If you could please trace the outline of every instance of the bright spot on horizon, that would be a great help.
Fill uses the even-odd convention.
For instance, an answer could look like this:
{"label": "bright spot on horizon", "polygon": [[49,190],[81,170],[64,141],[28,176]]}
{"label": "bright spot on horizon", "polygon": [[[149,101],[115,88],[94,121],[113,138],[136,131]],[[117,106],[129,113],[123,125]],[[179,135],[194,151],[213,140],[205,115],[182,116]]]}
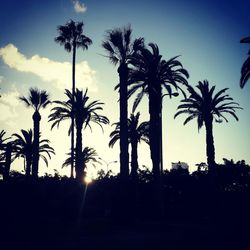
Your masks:
{"label": "bright spot on horizon", "polygon": [[92,182],[92,178],[91,177],[87,175],[84,179],[84,181],[87,185]]}

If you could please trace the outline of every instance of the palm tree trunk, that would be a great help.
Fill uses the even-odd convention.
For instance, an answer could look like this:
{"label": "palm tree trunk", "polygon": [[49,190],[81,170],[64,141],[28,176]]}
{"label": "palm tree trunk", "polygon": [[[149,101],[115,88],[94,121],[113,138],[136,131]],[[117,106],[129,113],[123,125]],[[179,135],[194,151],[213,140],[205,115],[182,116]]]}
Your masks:
{"label": "palm tree trunk", "polygon": [[209,209],[211,214],[215,215],[217,210],[217,206],[214,204],[218,204],[216,197],[218,197],[216,181],[216,171],[215,156],[215,152],[213,134],[213,118],[212,118],[205,121],[206,133],[206,143],[207,147],[206,147],[208,170],[208,177],[210,188],[209,186],[209,191],[207,199],[211,205]]}
{"label": "palm tree trunk", "polygon": [[129,172],[129,165],[128,142],[128,129],[127,118],[128,114],[127,109],[127,87],[128,73],[128,69],[126,64],[121,64],[118,69],[120,83],[119,98],[119,102],[120,116],[119,120],[120,124],[120,174],[119,191],[119,195],[117,203],[117,209],[119,217],[122,221],[121,223],[125,221],[129,218],[130,205],[130,199],[128,190]]}
{"label": "palm tree trunk", "polygon": [[160,118],[160,129],[159,131],[160,135],[159,133],[160,139],[160,173],[162,176],[163,172],[163,140],[162,136],[163,138],[162,125],[162,99],[161,97],[160,110],[160,114],[159,112]]}
{"label": "palm tree trunk", "polygon": [[26,156],[26,167],[25,171],[26,177],[29,177],[30,175],[31,170],[31,166],[32,160],[31,162],[32,156]]}
{"label": "palm tree trunk", "polygon": [[83,170],[84,172],[82,158],[81,159],[82,152],[82,124],[77,124],[76,129],[76,164],[75,166],[76,178],[78,181],[82,181],[83,177]]}
{"label": "palm tree trunk", "polygon": [[[71,170],[70,177],[73,178],[74,176],[74,115],[72,111],[71,122]],[[72,93],[73,97],[72,110],[74,110],[75,91],[75,68],[76,50],[76,45],[74,41],[73,46],[73,50],[72,67]]]}
{"label": "palm tree trunk", "polygon": [[[149,128],[149,136],[151,156],[153,166],[154,186],[154,197],[153,197],[155,205],[153,212],[153,216],[156,218],[161,218],[164,214],[163,191],[161,176],[161,168],[160,164],[161,160],[161,117],[160,118],[161,112],[161,89],[160,85],[155,84],[154,86],[149,86],[149,111],[150,115]],[[155,83],[154,80],[150,82]]]}
{"label": "palm tree trunk", "polygon": [[39,110],[36,110],[33,115],[34,129],[33,127],[34,133],[33,149],[33,153],[32,170],[32,175],[35,179],[36,178],[38,177],[38,173],[39,157],[39,139],[40,127],[40,123],[41,117],[38,111]]}
{"label": "palm tree trunk", "polygon": [[120,80],[120,103],[119,101],[120,109],[120,174],[122,179],[124,180],[128,180],[129,174],[129,168],[128,141],[128,128],[127,119],[128,115],[127,106],[127,85],[128,73],[128,69],[126,64],[121,64],[118,69],[119,76]]}
{"label": "palm tree trunk", "polygon": [[150,115],[149,128],[149,134],[150,146],[151,156],[153,167],[154,178],[157,179],[160,177],[160,157],[161,153],[160,144],[160,116],[160,103],[157,95],[154,90],[151,90],[149,96],[149,111]]}
{"label": "palm tree trunk", "polygon": [[138,175],[137,170],[138,172],[138,154],[137,150],[138,146],[138,142],[135,140],[133,141],[131,141],[131,172],[132,180],[135,181],[137,180]]}
{"label": "palm tree trunk", "polygon": [[206,143],[207,147],[206,148],[207,158],[208,168],[210,173],[214,172],[215,164],[215,150],[214,146],[213,129],[213,118],[209,118],[211,119],[207,119],[207,121],[205,121],[206,131]]}
{"label": "palm tree trunk", "polygon": [[26,166],[25,173],[26,177],[30,177],[31,168],[32,160],[32,152],[30,152],[30,155],[27,155],[25,161]]}

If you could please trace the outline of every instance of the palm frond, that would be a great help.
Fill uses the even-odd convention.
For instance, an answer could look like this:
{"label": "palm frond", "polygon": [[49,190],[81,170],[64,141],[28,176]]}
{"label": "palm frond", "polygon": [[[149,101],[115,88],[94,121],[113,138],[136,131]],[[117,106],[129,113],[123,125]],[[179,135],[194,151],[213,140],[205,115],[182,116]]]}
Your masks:
{"label": "palm frond", "polygon": [[242,66],[241,71],[240,86],[242,88],[243,88],[248,80],[249,80],[250,76],[250,56],[249,56]]}
{"label": "palm frond", "polygon": [[23,96],[18,98],[20,99],[19,100],[23,101],[26,105],[28,107],[32,106],[31,105],[28,99]]}
{"label": "palm frond", "polygon": [[137,95],[133,104],[132,112],[136,112],[135,111],[137,107],[141,101],[145,93],[144,91],[140,91]]}
{"label": "palm frond", "polygon": [[250,37],[247,37],[242,39],[241,38],[240,43],[250,43]]}

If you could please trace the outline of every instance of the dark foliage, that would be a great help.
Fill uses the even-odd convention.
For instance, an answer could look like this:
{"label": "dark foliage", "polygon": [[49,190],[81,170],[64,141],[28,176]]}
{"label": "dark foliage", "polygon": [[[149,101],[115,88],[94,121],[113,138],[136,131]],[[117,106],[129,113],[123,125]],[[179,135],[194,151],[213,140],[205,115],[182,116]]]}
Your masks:
{"label": "dark foliage", "polygon": [[[248,53],[248,57],[244,63],[243,64],[241,70],[240,87],[243,88],[248,80],[249,80],[250,74],[250,50]],[[250,37],[248,37],[241,39],[240,43],[246,43],[250,44]]]}
{"label": "dark foliage", "polygon": [[[243,161],[236,162],[225,159],[225,163],[220,165],[216,168],[216,178],[217,190],[210,189],[209,177],[206,171],[200,170],[190,174],[182,168],[163,172],[163,189],[165,209],[165,217],[160,221],[155,220],[152,213],[154,204],[153,205],[152,173],[146,168],[139,171],[139,182],[136,188],[136,200],[133,194],[135,192],[133,184],[127,186],[128,200],[127,209],[131,208],[131,202],[134,202],[129,218],[124,222],[120,217],[120,213],[116,210],[119,194],[119,176],[104,175],[89,185],[85,185],[57,174],[53,177],[46,176],[39,178],[36,182],[26,181],[22,175],[13,173],[8,183],[0,182],[0,193],[2,204],[0,208],[0,212],[3,216],[1,226],[5,240],[13,238],[19,241],[9,241],[9,249],[16,244],[31,249],[35,243],[40,242],[36,249],[78,249],[84,243],[86,249],[108,249],[123,248],[125,243],[132,249],[151,249],[152,245],[157,245],[159,249],[163,249],[160,244],[168,244],[169,249],[173,249],[177,246],[181,249],[217,249],[234,244],[239,247],[246,235],[245,231],[250,220],[249,212],[250,206],[250,166]],[[146,237],[144,241],[140,242],[140,237]],[[80,224],[76,226],[80,214]],[[136,235],[133,239],[128,235],[132,234]],[[112,245],[108,244],[109,240],[112,240]],[[239,236],[244,237],[239,242]],[[238,242],[233,242],[234,238]]]}

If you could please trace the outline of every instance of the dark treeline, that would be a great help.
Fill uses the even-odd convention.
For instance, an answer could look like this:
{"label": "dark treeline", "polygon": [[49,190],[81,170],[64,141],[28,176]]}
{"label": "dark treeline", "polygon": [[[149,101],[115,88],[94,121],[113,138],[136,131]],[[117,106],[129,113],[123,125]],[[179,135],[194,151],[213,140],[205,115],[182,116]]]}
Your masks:
{"label": "dark treeline", "polygon": [[[243,161],[235,162],[231,160],[224,159],[224,163],[216,168],[216,189],[211,189],[210,178],[205,164],[200,164],[198,170],[190,174],[187,169],[179,168],[164,172],[162,176],[164,209],[164,215],[160,221],[155,219],[155,206],[153,173],[145,167],[138,171],[138,181],[136,186],[132,180],[128,183],[127,192],[131,202],[124,204],[127,212],[121,215],[120,204],[120,186],[119,177],[100,171],[95,182],[89,184],[81,185],[77,181],[66,177],[62,177],[57,173],[53,176],[46,175],[33,182],[27,182],[24,175],[13,172],[8,182],[0,182],[1,203],[0,212],[2,216],[1,227],[2,233],[8,240],[16,236],[19,246],[33,247],[35,242],[40,242],[36,249],[80,249],[81,243],[88,249],[97,249],[101,248],[108,249],[127,249],[128,245],[131,249],[152,249],[153,246],[157,246],[161,249],[212,249],[229,249],[230,244],[239,249],[244,242],[250,220],[249,214],[250,204],[250,166]],[[144,239],[140,246],[135,245],[141,240],[126,240],[130,231],[135,235],[139,233],[149,234],[164,234],[157,239]],[[115,235],[120,232],[122,239],[118,240]],[[11,242],[10,246],[17,246],[17,242]],[[112,239],[112,244],[108,241]]]}

